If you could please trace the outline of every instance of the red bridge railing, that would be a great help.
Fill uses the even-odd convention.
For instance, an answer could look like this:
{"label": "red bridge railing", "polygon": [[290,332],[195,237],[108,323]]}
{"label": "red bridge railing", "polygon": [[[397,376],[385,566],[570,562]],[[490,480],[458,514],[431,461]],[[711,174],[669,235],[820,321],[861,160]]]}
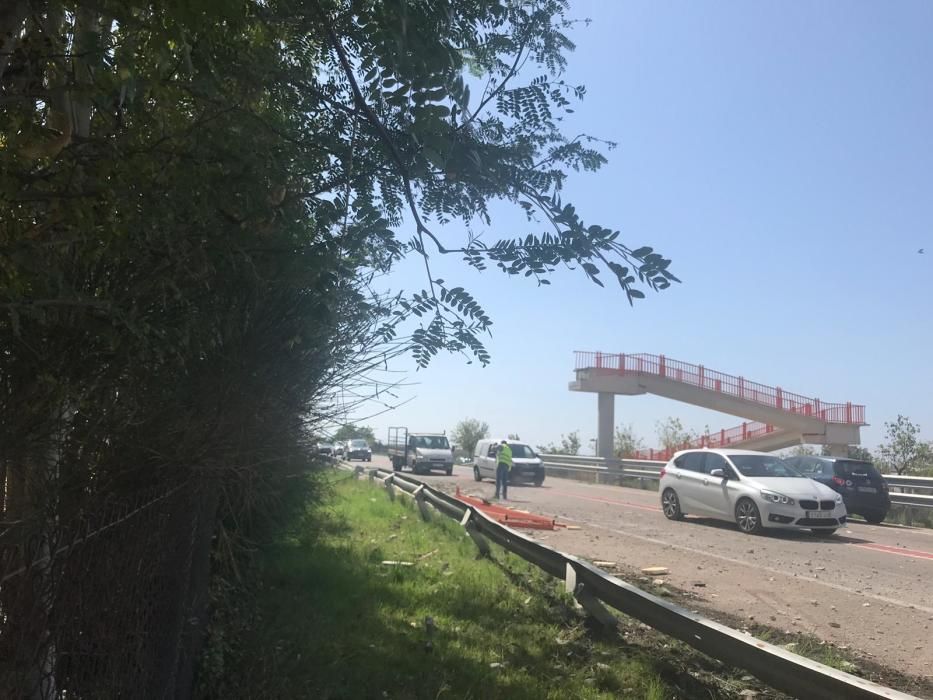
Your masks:
{"label": "red bridge railing", "polygon": [[783,432],[781,428],[768,424],[753,421],[744,423],[735,427],[700,436],[669,449],[657,449],[639,450],[630,455],[623,455],[626,458],[665,461],[669,460],[675,452],[686,449],[707,448],[728,448],[769,434]]}
{"label": "red bridge railing", "polygon": [[575,370],[591,369],[622,374],[648,375],[662,377],[784,411],[788,413],[815,417],[826,422],[865,425],[865,406],[849,403],[826,403],[817,398],[811,398],[748,380],[740,376],[734,376],[696,365],[668,358],[663,355],[641,354],[618,354],[576,351]]}

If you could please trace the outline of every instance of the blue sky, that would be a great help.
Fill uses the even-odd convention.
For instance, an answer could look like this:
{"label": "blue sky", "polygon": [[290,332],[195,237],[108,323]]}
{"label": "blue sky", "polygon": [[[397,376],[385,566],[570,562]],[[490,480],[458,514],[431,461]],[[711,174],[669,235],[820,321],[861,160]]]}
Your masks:
{"label": "blue sky", "polygon": [[[673,260],[672,270],[684,283],[629,307],[618,287],[598,288],[577,272],[559,271],[548,289],[489,270],[481,274],[452,259],[431,258],[435,274],[471,290],[494,320],[491,366],[466,365],[461,358],[447,357],[416,373],[411,359],[395,363],[416,384],[401,391],[406,406],[368,421],[383,440],[386,425],[450,431],[461,417],[487,420],[494,434],[516,433],[534,445],[558,439],[560,434],[578,429],[585,442],[596,435],[596,397],[568,392],[575,350],[659,353],[829,401],[866,403],[869,427],[863,430],[863,443],[873,448],[883,438],[883,423],[901,412],[920,424],[925,438],[933,439],[933,192],[933,2],[614,2],[574,0],[573,15],[593,19],[571,35],[577,43],[566,78],[589,89],[567,128],[619,142],[601,173],[571,177],[565,194],[587,221],[618,229],[631,246],[650,245]],[[655,422],[672,414],[694,429],[731,427],[741,420],[654,397],[617,397],[616,422],[630,424],[654,447]],[[529,233],[521,214],[499,206],[488,238]],[[386,283],[394,289],[422,287],[423,267],[414,260],[403,263]],[[444,233],[456,242],[462,230],[452,225]],[[358,415],[379,409],[368,405]]]}

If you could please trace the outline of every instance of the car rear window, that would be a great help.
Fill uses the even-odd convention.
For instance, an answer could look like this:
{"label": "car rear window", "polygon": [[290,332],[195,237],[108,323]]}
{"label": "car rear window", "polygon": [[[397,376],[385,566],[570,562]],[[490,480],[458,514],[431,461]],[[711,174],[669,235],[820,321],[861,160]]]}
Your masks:
{"label": "car rear window", "polygon": [[834,467],[836,475],[842,477],[861,477],[880,478],[880,473],[870,462],[851,460],[836,460]]}
{"label": "car rear window", "polygon": [[697,472],[705,472],[706,452],[689,452],[678,457],[673,462],[678,468]]}

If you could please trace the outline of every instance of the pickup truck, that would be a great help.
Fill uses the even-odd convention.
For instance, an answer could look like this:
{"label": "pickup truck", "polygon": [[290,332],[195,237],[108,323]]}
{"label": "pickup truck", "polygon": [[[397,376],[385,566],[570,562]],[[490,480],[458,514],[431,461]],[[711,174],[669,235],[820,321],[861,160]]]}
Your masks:
{"label": "pickup truck", "polygon": [[437,433],[410,433],[406,427],[390,427],[388,432],[387,449],[394,471],[400,471],[407,466],[416,474],[428,473],[432,470],[441,470],[450,476],[453,471],[453,451],[446,435]]}

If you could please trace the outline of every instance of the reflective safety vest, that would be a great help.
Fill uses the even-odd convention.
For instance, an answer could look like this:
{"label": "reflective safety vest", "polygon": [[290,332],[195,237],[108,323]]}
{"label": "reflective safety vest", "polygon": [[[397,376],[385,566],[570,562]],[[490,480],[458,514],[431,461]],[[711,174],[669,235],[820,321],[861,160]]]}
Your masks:
{"label": "reflective safety vest", "polygon": [[510,470],[513,465],[512,450],[508,444],[500,445],[497,454],[497,462],[506,464]]}

